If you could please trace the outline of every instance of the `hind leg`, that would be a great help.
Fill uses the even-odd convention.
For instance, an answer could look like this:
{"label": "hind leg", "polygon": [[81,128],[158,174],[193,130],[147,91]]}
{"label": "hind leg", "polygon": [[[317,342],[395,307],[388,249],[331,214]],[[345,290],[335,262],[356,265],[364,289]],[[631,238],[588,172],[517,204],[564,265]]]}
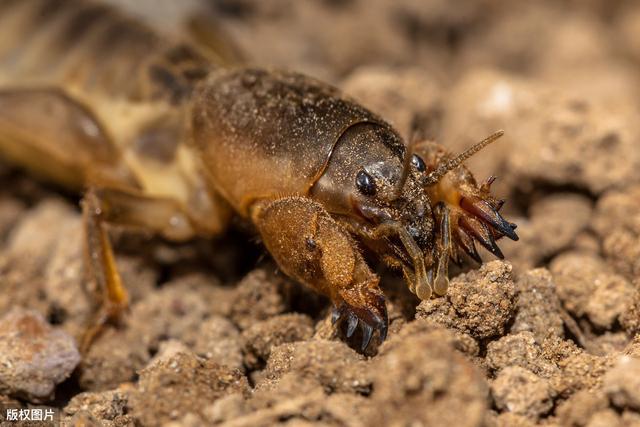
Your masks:
{"label": "hind leg", "polygon": [[129,305],[128,295],[119,275],[108,233],[108,225],[142,228],[176,241],[189,239],[195,235],[197,226],[179,203],[171,199],[155,198],[149,197],[129,191],[92,188],[85,193],[82,204],[85,233],[85,264],[87,268],[87,280],[94,285],[93,298],[97,308],[88,323],[86,332],[81,341],[81,349],[85,352],[97,335],[102,331],[105,324],[109,322],[118,322]]}

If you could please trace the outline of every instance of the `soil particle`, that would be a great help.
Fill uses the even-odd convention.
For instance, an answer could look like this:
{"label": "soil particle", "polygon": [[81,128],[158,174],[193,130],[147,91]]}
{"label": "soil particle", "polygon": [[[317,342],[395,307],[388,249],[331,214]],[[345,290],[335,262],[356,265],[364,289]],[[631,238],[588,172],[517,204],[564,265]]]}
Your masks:
{"label": "soil particle", "polygon": [[563,320],[560,301],[556,293],[556,286],[549,271],[541,268],[529,271],[521,275],[515,283],[517,295],[517,312],[513,323],[510,329],[511,333],[517,333],[523,331],[531,332],[536,342],[540,343],[550,335],[564,338]]}
{"label": "soil particle", "polygon": [[634,288],[624,277],[617,275],[610,275],[599,282],[585,309],[587,315],[591,321],[596,327],[605,328],[611,328],[615,322],[621,319],[619,318],[628,311],[630,302],[636,292]]}
{"label": "soil particle", "polygon": [[[255,0],[238,2],[220,2],[216,8],[222,15],[221,23],[228,29],[236,43],[257,63],[280,67],[292,67],[332,81],[338,76],[345,74],[362,64],[405,64],[416,63],[417,56],[425,69],[434,69],[446,74],[451,52],[441,49],[442,45],[465,35],[465,29],[486,23],[488,1],[476,2],[467,1],[459,3],[454,12],[440,0],[424,1],[406,0],[389,3],[383,0],[337,2],[333,1],[305,4],[284,0],[271,2],[267,5]],[[270,40],[270,43],[256,43],[256,40]],[[328,28],[332,31],[319,31]]]}
{"label": "soil particle", "polygon": [[538,424],[531,418],[526,416],[516,414],[512,412],[503,412],[495,417],[495,425],[498,427],[532,427]]}
{"label": "soil particle", "polygon": [[[443,140],[456,141],[456,151],[471,144],[474,138],[487,134],[496,128],[507,128],[505,140],[486,150],[488,157],[483,159],[473,159],[469,162],[479,175],[500,174],[506,179],[503,185],[511,184],[529,193],[542,183],[558,187],[567,186],[585,189],[596,195],[609,188],[626,185],[639,179],[637,166],[640,159],[640,152],[633,152],[637,131],[634,126],[629,126],[628,122],[635,113],[632,107],[620,106],[615,111],[589,98],[557,90],[553,85],[545,85],[500,71],[483,68],[471,70],[462,77],[452,92],[447,103]],[[465,136],[460,135],[460,129],[465,129]]]}
{"label": "soil particle", "polygon": [[22,218],[11,232],[8,238],[8,251],[17,258],[22,257],[27,257],[36,260],[44,266],[53,252],[54,246],[61,235],[56,232],[43,233],[42,231],[48,229],[54,223],[57,229],[62,226],[65,222],[74,220],[77,215],[73,208],[59,199],[52,198],[50,199],[45,199],[32,209]]}
{"label": "soil particle", "polygon": [[371,385],[371,374],[363,357],[343,343],[338,341],[331,341],[320,340],[280,344],[273,348],[265,369],[256,385],[258,389],[271,389],[285,376],[301,378],[310,378],[320,384],[329,392],[335,391],[369,393]]}
{"label": "soil particle", "polygon": [[637,290],[623,276],[613,273],[610,267],[600,258],[596,255],[577,252],[570,252],[555,258],[552,262],[550,267],[555,277],[557,293],[565,308],[571,313],[578,317],[586,315],[593,325],[600,328],[609,328],[624,315],[628,313]]}
{"label": "soil particle", "polygon": [[122,389],[110,390],[102,392],[86,392],[75,395],[64,408],[64,414],[68,419],[84,412],[103,425],[107,427],[112,427],[126,425],[133,422],[132,418],[126,414],[127,410],[128,396],[130,391],[130,387],[123,387]]}
{"label": "soil particle", "polygon": [[281,344],[290,343],[298,341],[308,340],[314,333],[312,320],[308,316],[295,313],[290,313],[277,316],[267,320],[256,323],[242,333],[242,339],[244,344],[245,362],[247,366],[254,368],[268,360],[273,348]]}
{"label": "soil particle", "polygon": [[634,284],[635,291],[631,300],[628,302],[627,311],[620,316],[620,321],[621,325],[630,336],[635,336],[640,330],[640,281],[636,281]]}
{"label": "soil particle", "polygon": [[606,395],[600,391],[590,391],[584,390],[576,393],[559,405],[556,411],[557,419],[561,425],[568,426],[574,426],[579,427],[588,425],[591,419],[595,414],[608,409],[609,403]]}
{"label": "soil particle", "polygon": [[590,341],[588,344],[589,351],[595,354],[603,355],[608,354],[615,354],[624,350],[629,343],[629,339],[630,335],[625,331],[619,331],[617,332],[606,332],[601,335],[595,335],[590,337]]}
{"label": "soil particle", "polygon": [[517,272],[523,272],[536,266],[572,245],[580,234],[588,226],[592,212],[591,201],[583,196],[570,193],[556,193],[538,200],[531,208],[528,217],[522,220],[518,230],[520,239],[518,242],[506,240],[502,244],[505,253]]}
{"label": "soil particle", "polygon": [[[98,427],[102,425],[100,420],[93,416],[89,411],[81,410],[71,417],[70,416],[67,420],[71,425],[75,426]],[[107,426],[110,423],[106,422]]]}
{"label": "soil particle", "polygon": [[437,130],[439,126],[440,93],[440,89],[434,77],[427,74],[421,69],[403,68],[399,69],[372,68],[360,68],[350,75],[342,84],[343,90],[365,106],[383,117],[400,132],[408,137],[415,123],[420,122],[422,126],[429,129],[421,129],[426,135],[419,135],[433,138]]}
{"label": "soil particle", "polygon": [[140,371],[140,377],[136,387],[130,394],[129,406],[132,416],[144,425],[156,425],[171,421],[190,413],[203,417],[203,408],[222,396],[236,392],[245,393],[249,390],[247,380],[239,371],[220,366],[214,362],[201,358],[190,352],[178,352],[170,356],[159,360]]}
{"label": "soil particle", "polygon": [[206,319],[215,315],[225,315],[230,305],[230,292],[225,288],[221,287],[215,279],[211,278],[204,280],[203,276],[186,276],[164,284],[162,288],[157,290],[131,308],[131,315],[128,323],[129,329],[140,335],[143,343],[150,349],[157,349],[160,341],[171,338],[182,340],[186,342],[195,341],[194,331],[198,330]]}
{"label": "soil particle", "polygon": [[379,355],[372,363],[370,371],[373,376],[373,390],[371,397],[375,406],[367,425],[415,425],[436,426],[440,425],[477,426],[484,425],[488,404],[488,385],[478,370],[446,341],[442,339],[442,333],[432,329],[393,337],[381,346]]}
{"label": "soil particle", "polygon": [[[55,314],[62,323],[64,329],[74,336],[79,337],[90,311],[91,305],[84,288],[84,256],[82,244],[79,240],[59,238],[53,247],[52,253],[44,270],[45,281],[43,288]],[[73,215],[59,226],[60,236],[67,235],[82,235],[82,221],[79,215]]]}
{"label": "soil particle", "polygon": [[611,367],[612,361],[607,357],[592,355],[580,350],[574,351],[568,356],[557,361],[557,363],[562,372],[562,374],[551,379],[554,388],[559,396],[566,397],[580,390],[587,389],[594,389],[602,384],[602,377],[607,370]]}
{"label": "soil particle", "polygon": [[496,378],[491,384],[491,392],[495,403],[498,409],[504,410],[536,419],[550,410],[553,406],[554,390],[547,380],[539,377],[527,369],[517,366],[510,366],[501,370],[498,374]]}
{"label": "soil particle", "polygon": [[231,311],[230,315],[233,322],[243,330],[247,328],[255,322],[265,320],[282,313],[287,309],[288,305],[283,293],[283,289],[289,285],[288,279],[283,275],[277,275],[264,269],[259,269],[251,272],[238,283],[231,306]]}
{"label": "soil particle", "polygon": [[640,60],[640,6],[634,2],[624,3],[624,6],[617,15],[617,39],[623,48],[625,48],[629,55],[636,61]]}
{"label": "soil particle", "polygon": [[511,264],[501,261],[493,261],[483,265],[478,269],[452,279],[446,296],[421,302],[417,309],[416,317],[434,321],[444,326],[455,329],[469,334],[476,339],[485,339],[503,334],[508,323],[514,315],[516,306],[516,292],[511,273],[512,269]]}
{"label": "soil particle", "polygon": [[540,251],[540,260],[549,257],[570,246],[578,234],[588,226],[592,211],[592,203],[587,197],[570,193],[555,193],[537,201],[531,208],[529,215],[532,222],[535,227],[536,243]]}
{"label": "soil particle", "polygon": [[[58,232],[73,232],[73,225],[77,220],[77,215],[71,206],[56,198],[49,198],[43,200],[22,215],[8,234],[5,247],[0,252],[0,279],[2,287],[0,294],[0,313],[5,313],[16,306],[35,310],[46,316],[51,312],[52,307],[47,298],[49,294],[54,294],[56,283],[45,278],[50,260],[58,257],[56,250],[65,235]],[[78,304],[72,303],[82,313],[83,295]],[[74,293],[74,281],[69,281],[69,295]],[[53,275],[60,273],[54,264],[50,270]],[[72,312],[77,313],[72,306],[68,308]],[[74,270],[71,264],[69,271]],[[54,229],[51,224],[57,224]]]}
{"label": "soil particle", "polygon": [[137,377],[137,371],[145,366],[152,356],[146,347],[140,345],[140,336],[134,331],[129,330],[107,329],[97,338],[83,358],[79,368],[79,383],[82,389],[92,391],[113,389],[124,383],[132,381]]}
{"label": "soil particle", "polygon": [[616,364],[612,369],[608,371],[604,377],[604,384],[603,388],[613,405],[622,409],[626,408],[636,410],[640,410],[640,359],[628,356],[622,356],[617,360]]}
{"label": "soil particle", "polygon": [[[322,387],[291,378],[282,382],[279,387],[268,392],[257,391],[250,399],[245,400],[239,395],[231,395],[220,399],[205,410],[207,421],[214,425],[220,425],[236,427],[266,427],[282,423],[293,426],[308,426],[312,425],[366,427],[362,417],[372,411],[366,399],[362,396],[345,393],[334,393],[328,396],[324,392]],[[360,417],[353,417],[354,413],[358,413]]]}
{"label": "soil particle", "polygon": [[585,92],[589,92],[589,98],[600,105],[616,108],[633,106],[637,95],[637,77],[624,59],[613,54],[613,48],[618,49],[611,38],[598,35],[610,31],[603,20],[597,18],[593,13],[572,13],[564,16],[562,28],[549,33],[551,36],[538,70],[541,78],[564,91],[584,97]]}
{"label": "soil particle", "polygon": [[588,424],[588,427],[612,427],[623,426],[622,421],[620,417],[614,410],[610,409],[605,409],[594,414]]}
{"label": "soil particle", "polygon": [[414,321],[404,324],[396,333],[400,339],[385,343],[388,352],[393,350],[391,349],[400,344],[402,339],[411,340],[413,335],[420,334],[429,333],[434,336],[438,335],[442,341],[447,343],[455,349],[469,356],[474,357],[479,355],[480,350],[478,342],[469,334],[453,329],[445,329],[439,324],[431,320],[418,318]]}
{"label": "soil particle", "polygon": [[45,400],[53,396],[56,385],[68,378],[80,361],[80,356],[73,338],[60,329],[51,327],[39,313],[15,308],[0,319],[0,393],[22,397],[36,402]]}
{"label": "soil particle", "polygon": [[446,145],[454,152],[460,152],[482,138],[498,129],[506,129],[505,136],[497,143],[484,149],[482,158],[472,157],[467,163],[476,176],[481,179],[493,175],[501,176],[492,187],[498,193],[504,194],[512,185],[510,176],[504,176],[505,163],[509,161],[517,143],[513,133],[514,124],[534,113],[537,95],[535,89],[526,80],[504,71],[486,67],[481,67],[465,72],[447,94],[444,106],[445,115],[443,119],[442,130],[439,140],[445,141]]}
{"label": "soil particle", "polygon": [[640,273],[640,185],[631,185],[623,189],[607,192],[597,201],[593,223],[593,227],[602,241],[602,249],[605,256],[618,272],[631,279],[638,277]]}
{"label": "soil particle", "polygon": [[629,126],[629,121],[634,114],[630,110],[614,111],[589,99],[550,95],[538,101],[538,113],[524,121],[524,125],[514,131],[513,139],[520,142],[511,154],[508,167],[516,182],[522,187],[535,182],[545,182],[555,186],[570,186],[586,189],[594,194],[599,194],[612,187],[625,185],[640,178],[638,166],[640,159],[640,151],[633,149],[638,133],[634,126]]}
{"label": "soil particle", "polygon": [[[56,232],[58,236],[52,251],[43,269],[43,290],[49,305],[47,312],[56,322],[61,323],[64,329],[75,337],[80,337],[84,331],[95,307],[95,303],[100,302],[100,292],[94,288],[94,284],[87,281],[84,263],[84,246],[81,239],[67,239],[67,235],[84,235],[83,224],[80,215],[74,214],[60,224]],[[133,286],[127,287],[130,303],[136,303],[145,295],[154,289],[158,274],[141,256],[118,254],[116,260],[122,279]]]}
{"label": "soil particle", "polygon": [[488,344],[487,348],[486,359],[487,364],[492,371],[496,372],[511,366],[517,366],[526,369],[543,378],[549,378],[555,375],[559,374],[559,369],[555,364],[550,361],[545,359],[542,354],[542,349],[536,341],[536,337],[530,332],[523,331],[516,334],[510,334]]}
{"label": "soil particle", "polygon": [[4,241],[9,233],[14,227],[24,213],[26,206],[19,200],[15,198],[0,195],[0,241]]}
{"label": "soil particle", "polygon": [[195,341],[193,342],[192,349],[195,353],[220,365],[240,370],[244,370],[242,351],[243,341],[238,330],[230,321],[223,317],[219,316],[214,316],[203,321],[196,333]]}
{"label": "soil particle", "polygon": [[[219,338],[225,335],[231,336],[228,344],[234,342],[233,333],[236,333],[235,341],[236,349],[235,356],[232,348],[227,352],[216,352],[215,347],[219,342],[210,342],[208,351],[202,341],[198,342],[199,335],[207,325],[207,319],[228,311],[230,306],[230,294],[228,290],[218,286],[216,281],[206,280],[201,276],[187,276],[172,283],[168,283],[138,303],[134,304],[124,326],[119,328],[106,328],[105,332],[98,337],[83,360],[79,377],[82,387],[89,390],[104,390],[116,387],[121,383],[133,380],[136,376],[136,372],[144,366],[165,340],[176,339],[195,349],[220,356],[217,361],[231,364],[235,367],[240,367],[240,343],[234,326],[227,321],[222,321],[227,330],[216,330]],[[209,303],[216,300],[217,304]]]}
{"label": "soil particle", "polygon": [[[549,7],[535,7],[527,3],[521,3],[514,7],[498,6],[494,12],[500,18],[494,20],[481,32],[464,46],[467,51],[463,57],[473,65],[497,64],[502,68],[515,71],[522,74],[529,74],[545,56],[549,48],[549,38],[553,36],[555,28],[554,23],[561,19],[567,19],[554,4],[548,4]],[[531,32],[539,32],[537,39],[538,43],[531,43]],[[469,64],[462,64],[464,69],[468,69]]]}
{"label": "soil particle", "polygon": [[620,417],[621,421],[621,426],[625,427],[629,426],[633,427],[637,427],[640,426],[640,415],[636,412],[629,411],[625,410]]}

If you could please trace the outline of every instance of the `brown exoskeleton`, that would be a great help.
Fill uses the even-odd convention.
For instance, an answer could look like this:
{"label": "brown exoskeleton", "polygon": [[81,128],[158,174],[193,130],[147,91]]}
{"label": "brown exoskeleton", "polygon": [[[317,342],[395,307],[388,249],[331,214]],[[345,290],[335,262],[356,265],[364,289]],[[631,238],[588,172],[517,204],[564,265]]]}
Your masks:
{"label": "brown exoskeleton", "polygon": [[360,324],[362,349],[367,347],[375,329],[384,340],[388,322],[384,296],[378,285],[379,279],[364,261],[361,251],[366,247],[388,265],[402,271],[409,287],[421,300],[447,293],[449,259],[458,260],[463,251],[479,261],[474,242],[503,257],[494,240],[504,235],[516,240],[515,227],[498,213],[502,204],[489,193],[490,181],[479,186],[461,162],[501,135],[500,131],[455,158],[435,143],[421,142],[407,147],[391,125],[326,84],[296,73],[247,68],[226,70],[188,44],[171,44],[144,27],[97,3],[71,0],[3,0],[0,4],[0,155],[9,160],[69,188],[86,191],[82,204],[85,224],[88,272],[100,291],[100,305],[85,342],[108,320],[120,317],[129,300],[116,267],[105,225],[140,226],[172,240],[186,240],[198,235],[212,236],[223,232],[233,214],[252,224],[278,265],[287,275],[329,297],[335,308],[334,321],[345,322],[346,336],[350,338]]}

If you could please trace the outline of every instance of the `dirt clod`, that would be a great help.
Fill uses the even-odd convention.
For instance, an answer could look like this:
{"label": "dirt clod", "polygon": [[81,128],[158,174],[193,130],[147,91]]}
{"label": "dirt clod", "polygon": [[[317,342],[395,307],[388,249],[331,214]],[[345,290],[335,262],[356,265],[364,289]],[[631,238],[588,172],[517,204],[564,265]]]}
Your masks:
{"label": "dirt clod", "polygon": [[622,356],[611,370],[604,376],[604,390],[607,394],[614,405],[619,408],[627,408],[636,410],[640,410],[640,359],[627,356]]}
{"label": "dirt clod", "polygon": [[527,272],[520,276],[516,282],[517,300],[517,312],[513,324],[510,329],[513,334],[522,331],[530,331],[539,344],[550,334],[561,338],[564,336],[562,308],[556,290],[556,286],[550,273],[545,269],[535,269]]}
{"label": "dirt clod", "polygon": [[564,305],[571,313],[577,316],[587,316],[594,326],[601,328],[607,328],[612,326],[614,322],[619,320],[630,308],[637,290],[625,277],[614,273],[610,267],[600,258],[593,254],[575,253],[568,253],[555,258],[551,265],[551,269],[556,279],[558,294]]}
{"label": "dirt clod", "polygon": [[530,332],[521,332],[516,334],[510,334],[488,344],[487,348],[486,361],[489,367],[494,371],[499,371],[511,366],[517,366],[528,370],[543,378],[548,378],[559,373],[558,367],[553,363],[543,357],[542,349],[536,341],[536,337]]}
{"label": "dirt clod", "polygon": [[430,331],[419,331],[394,337],[382,346],[378,357],[372,364],[370,371],[373,376],[373,392],[371,396],[375,405],[372,417],[366,425],[411,425],[415,424],[434,425],[482,426],[484,422],[486,409],[489,404],[487,384],[478,370],[446,341],[442,339],[442,334],[436,328]]}
{"label": "dirt clod", "polygon": [[584,390],[576,393],[568,399],[560,404],[556,412],[558,420],[561,425],[572,426],[587,426],[594,415],[604,410],[608,410],[608,400],[605,394],[601,391],[593,392]]}
{"label": "dirt clod", "polygon": [[0,319],[0,393],[27,398],[37,402],[52,397],[56,386],[70,376],[81,359],[74,339],[60,329],[51,327],[39,313],[15,308]]}
{"label": "dirt clod", "polygon": [[287,307],[285,299],[281,293],[282,288],[286,285],[287,279],[281,275],[279,276],[265,270],[259,269],[250,273],[239,282],[231,308],[231,319],[242,329],[246,329],[254,322],[268,319],[275,315],[283,313]]}
{"label": "dirt clod", "polygon": [[601,240],[603,252],[606,257],[616,269],[629,278],[636,278],[640,272],[640,223],[638,219],[640,212],[640,185],[632,185],[621,189],[609,191],[600,198],[596,206],[595,215],[593,225]]}
{"label": "dirt clod", "polygon": [[172,356],[162,359],[140,371],[140,378],[136,387],[131,393],[129,404],[132,416],[145,425],[150,425],[178,419],[185,414],[192,413],[203,417],[203,410],[206,406],[222,396],[237,392],[244,393],[248,392],[248,384],[246,379],[239,371],[220,366],[214,362],[201,358],[189,352],[178,352]]}
{"label": "dirt clod", "polygon": [[483,339],[502,334],[515,312],[516,293],[511,273],[511,264],[499,261],[494,261],[482,265],[479,270],[475,270],[455,278],[451,281],[447,295],[441,298],[423,301],[417,308],[417,318],[429,319],[445,326],[465,332],[476,338]]}
{"label": "dirt clod", "polygon": [[524,368],[517,366],[511,366],[505,368],[499,372],[496,378],[491,385],[491,391],[496,405],[499,409],[534,418],[537,418],[549,411],[553,405],[553,390],[548,381],[537,376],[532,372]]}
{"label": "dirt clod", "polygon": [[215,316],[203,321],[198,330],[193,347],[195,353],[224,366],[241,370],[244,370],[242,352],[242,340],[237,329],[230,321],[223,317]]}
{"label": "dirt clod", "polygon": [[257,383],[258,388],[271,388],[285,375],[312,379],[328,390],[335,391],[346,391],[368,393],[371,385],[370,373],[362,356],[357,354],[342,342],[319,340],[312,341],[282,344],[273,348],[265,369],[263,380]]}
{"label": "dirt clod", "polygon": [[283,314],[255,324],[243,332],[242,337],[244,343],[245,355],[245,361],[249,366],[256,367],[260,362],[264,362],[268,360],[273,348],[281,344],[307,340],[313,335],[313,328],[311,318],[300,314]]}
{"label": "dirt clod", "polygon": [[85,392],[74,396],[64,409],[64,412],[67,417],[72,418],[84,413],[90,416],[98,422],[109,427],[123,425],[132,422],[132,418],[127,413],[127,408],[129,389],[124,388],[120,390],[112,390],[101,392]]}

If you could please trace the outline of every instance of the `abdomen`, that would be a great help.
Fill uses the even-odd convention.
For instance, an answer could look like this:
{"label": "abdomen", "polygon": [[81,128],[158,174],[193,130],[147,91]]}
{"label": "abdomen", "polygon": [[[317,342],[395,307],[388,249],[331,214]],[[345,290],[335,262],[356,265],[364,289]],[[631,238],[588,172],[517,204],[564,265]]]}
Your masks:
{"label": "abdomen", "polygon": [[[12,110],[8,102],[0,103],[0,149],[23,164],[32,157],[35,148],[45,156],[49,153],[61,153],[50,159],[65,160],[63,170],[76,170],[71,179],[56,180],[65,185],[82,186],[77,177],[87,177],[89,171],[107,167],[107,163],[95,153],[110,152],[109,166],[128,171],[128,185],[132,178],[147,194],[184,197],[187,186],[179,175],[179,167],[176,155],[180,150],[184,133],[184,110],[195,84],[215,67],[194,48],[165,38],[110,7],[93,1],[69,0],[0,0],[0,100],[22,99],[20,112]],[[100,142],[102,150],[86,142],[86,136],[75,137],[77,124],[88,123],[101,134],[91,140]],[[44,108],[29,108],[29,100],[46,99],[57,114],[47,114]]]}

